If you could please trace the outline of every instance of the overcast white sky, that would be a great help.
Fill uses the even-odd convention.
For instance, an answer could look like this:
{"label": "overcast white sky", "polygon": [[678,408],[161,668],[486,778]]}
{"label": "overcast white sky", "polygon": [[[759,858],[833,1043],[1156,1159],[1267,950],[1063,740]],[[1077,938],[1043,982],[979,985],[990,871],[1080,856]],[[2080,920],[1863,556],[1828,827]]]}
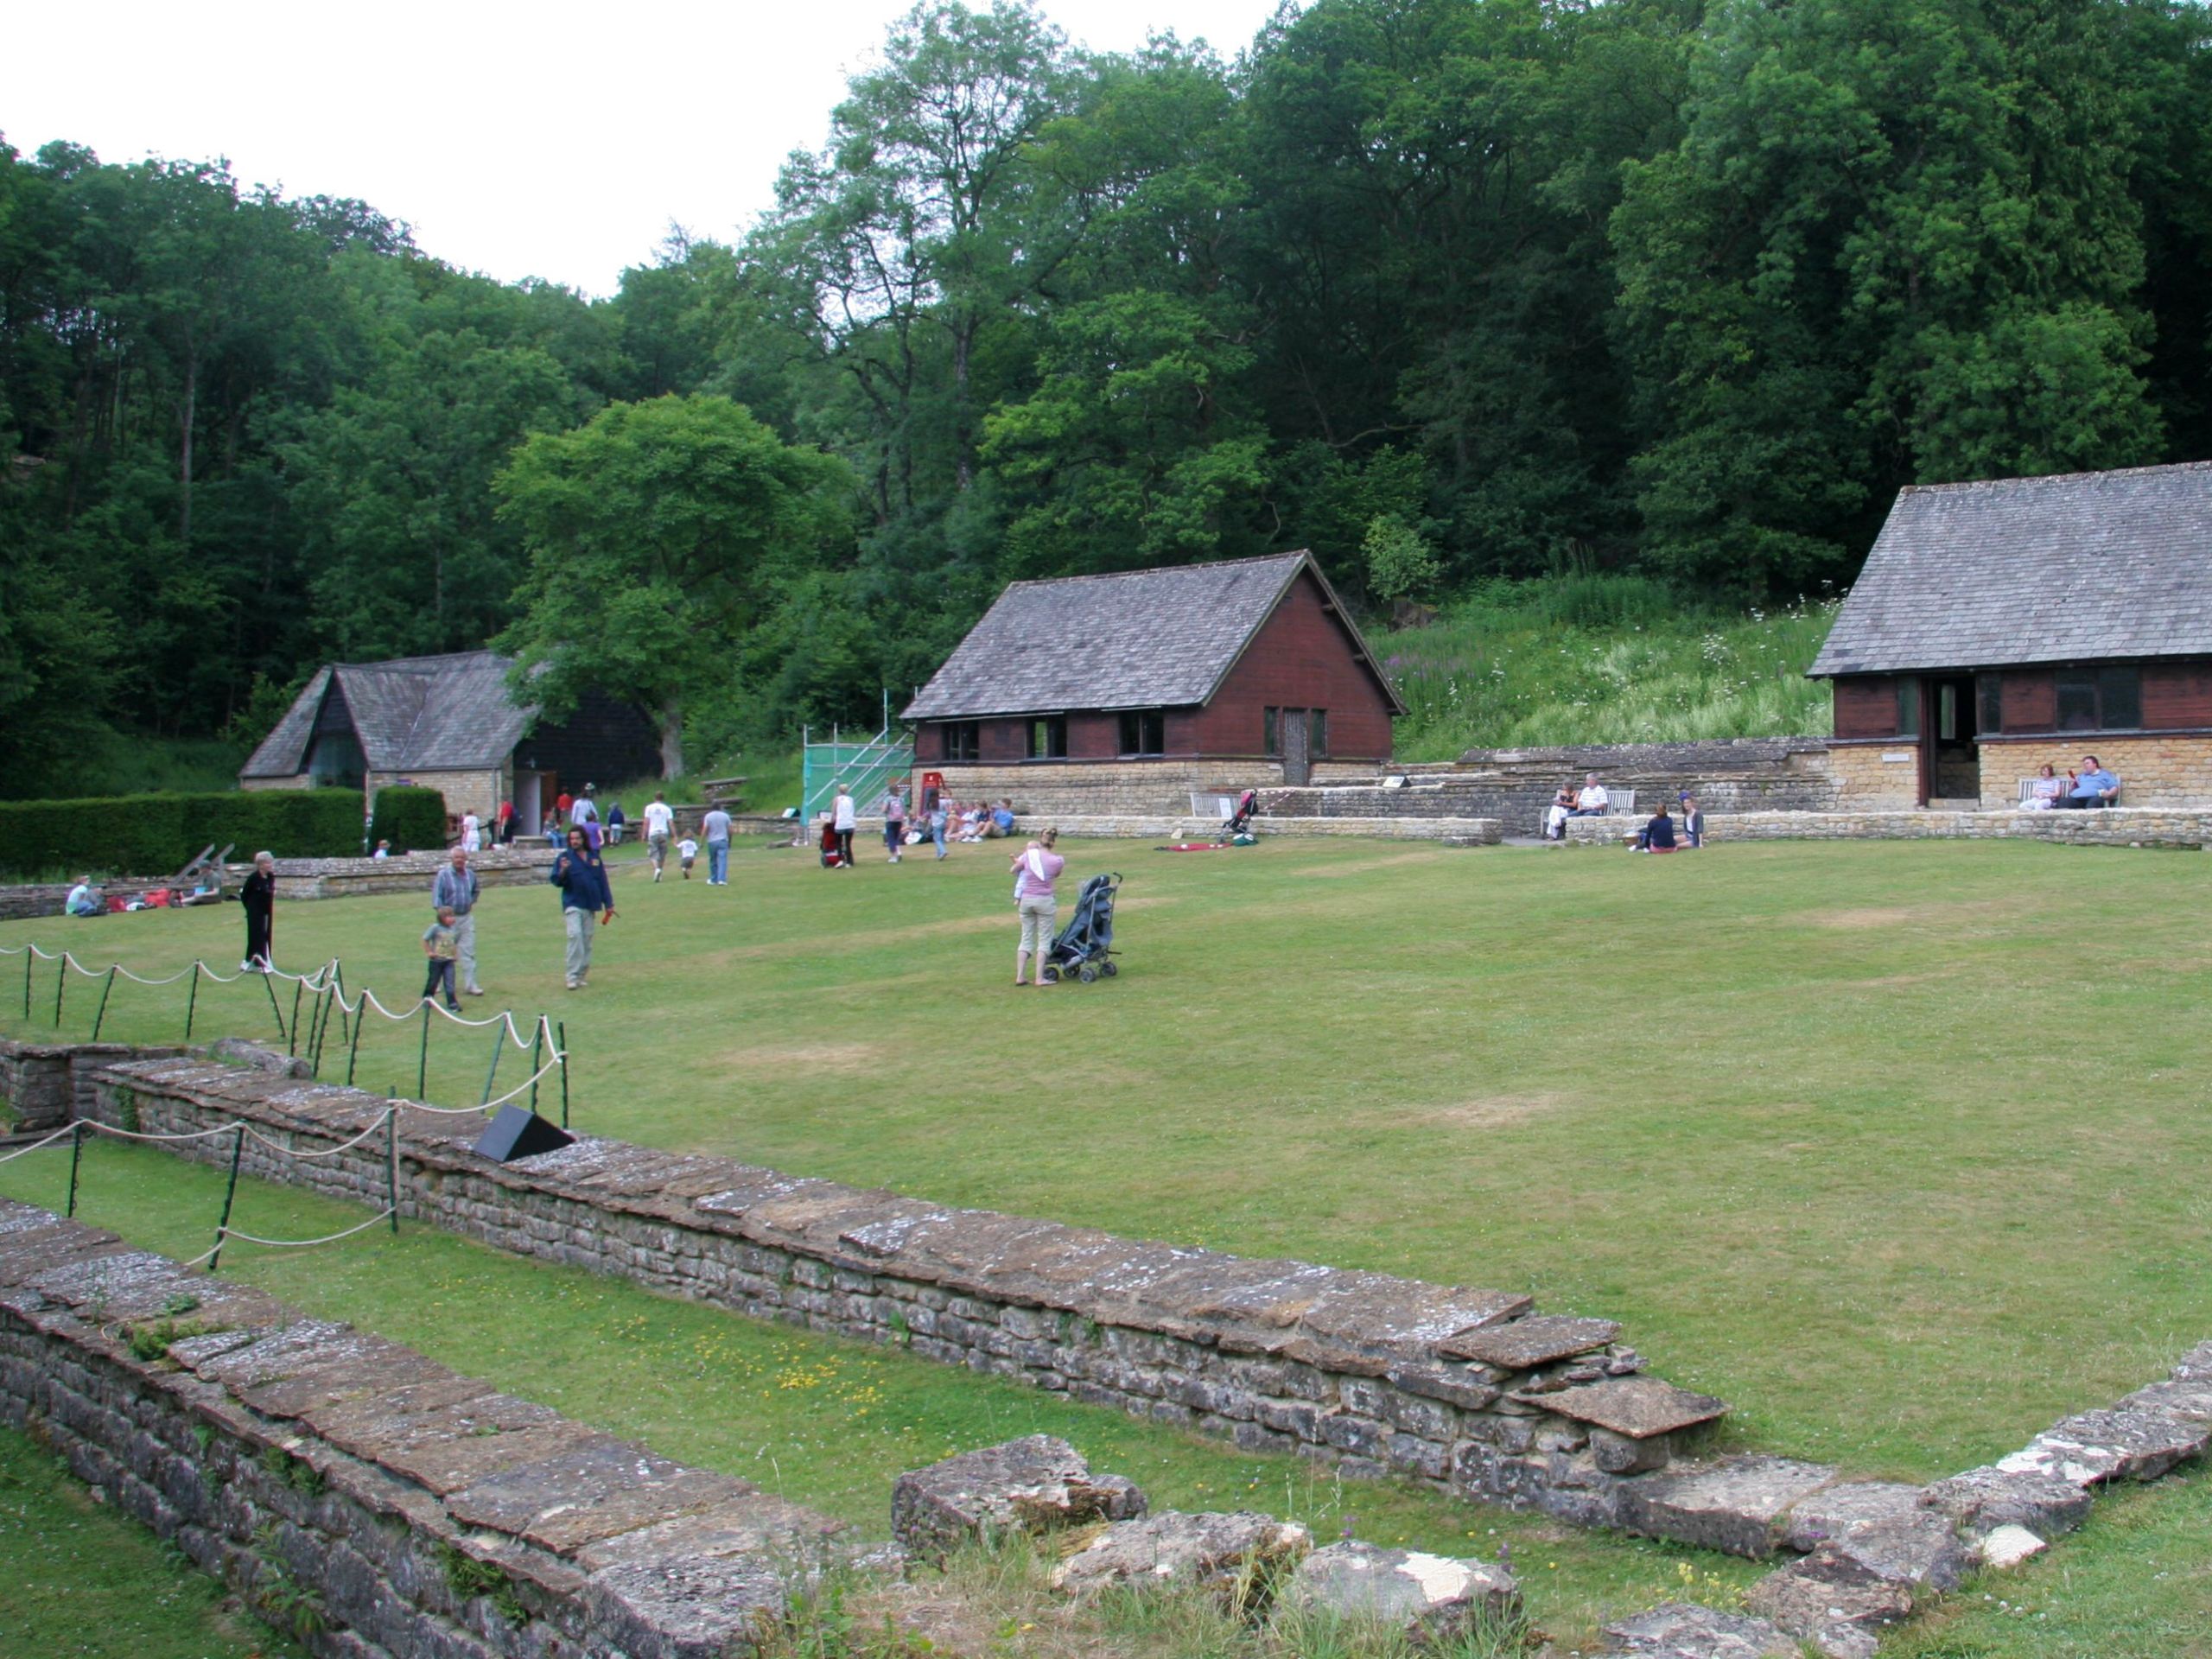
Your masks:
{"label": "overcast white sky", "polygon": [[[83,10],[58,4],[12,10],[0,59],[0,136],[26,156],[57,137],[91,146],[105,160],[229,158],[243,182],[277,184],[288,195],[353,195],[414,226],[418,246],[451,263],[510,280],[535,275],[601,294],[613,291],[622,267],[647,260],[672,219],[698,234],[728,238],[771,201],[776,171],[790,150],[819,147],[849,73],[867,64],[908,0],[641,0],[631,5],[542,3],[212,0],[198,6],[115,0]],[[1128,49],[1160,28],[1235,56],[1274,10],[1276,0],[1046,0],[1042,10],[1072,37],[1099,50]]]}

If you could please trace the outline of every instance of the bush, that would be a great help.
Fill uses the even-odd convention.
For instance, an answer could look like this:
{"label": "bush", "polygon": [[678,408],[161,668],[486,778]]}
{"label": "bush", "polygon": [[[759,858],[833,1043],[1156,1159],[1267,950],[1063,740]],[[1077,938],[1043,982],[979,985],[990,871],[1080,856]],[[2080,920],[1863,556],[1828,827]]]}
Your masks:
{"label": "bush", "polygon": [[414,785],[394,785],[379,790],[376,794],[369,836],[370,846],[389,840],[393,853],[442,849],[448,842],[447,806],[441,791]]}
{"label": "bush", "polygon": [[96,871],[148,877],[170,874],[208,846],[233,845],[236,861],[264,849],[286,857],[358,855],[360,850],[360,799],[353,791],[334,789],[155,794],[62,800],[0,802],[0,874],[21,876],[41,871]]}

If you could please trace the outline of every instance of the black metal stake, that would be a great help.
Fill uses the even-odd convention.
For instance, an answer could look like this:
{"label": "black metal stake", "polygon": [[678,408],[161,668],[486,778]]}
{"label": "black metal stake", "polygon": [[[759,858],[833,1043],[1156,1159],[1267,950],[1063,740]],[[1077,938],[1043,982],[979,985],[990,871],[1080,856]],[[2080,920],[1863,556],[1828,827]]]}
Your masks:
{"label": "black metal stake", "polygon": [[217,1270],[238,1184],[245,1128],[242,1122],[237,1129],[225,1199],[217,1230],[215,1245],[207,1266],[211,1273]]}
{"label": "black metal stake", "polygon": [[274,970],[264,965],[261,975],[279,1030],[279,1036],[286,1034],[283,1012],[277,1001],[272,982]]}
{"label": "black metal stake", "polygon": [[188,1004],[188,1014],[185,1030],[186,1041],[189,1042],[192,1034],[196,1010],[196,992],[201,965],[196,957],[191,968]]}
{"label": "black metal stake", "polygon": [[418,1062],[418,1086],[416,1099],[426,1101],[427,1071],[427,1050],[432,1006],[426,995],[422,1005],[423,1021]]}
{"label": "black metal stake", "polygon": [[96,1043],[99,1039],[110,996],[118,971],[117,966],[111,966],[108,971],[89,1040]]}
{"label": "black metal stake", "polygon": [[71,957],[66,950],[59,959],[54,1022],[57,1031],[60,1025],[64,995]]}
{"label": "black metal stake", "polygon": [[298,1034],[300,1011],[305,981],[303,977],[295,981],[295,1001],[288,1033],[288,1053],[296,1058],[298,1052]]}
{"label": "black metal stake", "polygon": [[547,1022],[542,1014],[533,1038],[532,1070],[530,1088],[530,1109],[534,1115],[537,1109],[539,1075],[543,1070],[542,1058]]}
{"label": "black metal stake", "polygon": [[399,1161],[397,1131],[398,1110],[395,1106],[388,1108],[386,1119],[387,1136],[387,1188],[391,1231],[396,1236],[398,1230],[397,1198]]}
{"label": "black metal stake", "polygon": [[505,1032],[504,1027],[495,1025],[493,1053],[480,1103],[488,1104],[503,1051]]}
{"label": "black metal stake", "polygon": [[569,1098],[570,1095],[569,1056],[565,1037],[565,1020],[560,1022],[556,1029],[556,1042],[560,1068],[562,1107],[561,1125],[565,1130],[569,1125]]}
{"label": "black metal stake", "polygon": [[27,1021],[30,1018],[33,985],[33,972],[35,958],[35,953],[28,944],[25,948],[24,1002],[24,1017]]}
{"label": "black metal stake", "polygon": [[79,1173],[85,1125],[81,1120],[72,1125],[72,1156],[66,1212],[67,1217],[73,1217],[78,1188]]}

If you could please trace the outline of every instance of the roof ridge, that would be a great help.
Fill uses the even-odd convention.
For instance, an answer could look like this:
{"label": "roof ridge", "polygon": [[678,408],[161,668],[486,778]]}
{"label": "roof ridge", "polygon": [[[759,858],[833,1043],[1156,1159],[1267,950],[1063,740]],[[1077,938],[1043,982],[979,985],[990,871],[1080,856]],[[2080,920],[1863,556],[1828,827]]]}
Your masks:
{"label": "roof ridge", "polygon": [[1899,495],[2063,483],[2085,480],[2137,477],[2156,474],[2212,471],[2212,459],[2189,461],[2151,464],[2134,467],[2090,469],[2072,472],[1957,480],[1928,484],[1910,484],[1900,486]]}
{"label": "roof ridge", "polygon": [[1309,548],[1231,559],[1197,561],[1187,564],[1147,567],[1134,570],[1088,573],[1062,576],[1019,579],[1008,583],[1002,593],[1018,588],[1058,586],[1116,581],[1196,570],[1217,570],[1239,566],[1254,565],[1285,560],[1313,557]]}

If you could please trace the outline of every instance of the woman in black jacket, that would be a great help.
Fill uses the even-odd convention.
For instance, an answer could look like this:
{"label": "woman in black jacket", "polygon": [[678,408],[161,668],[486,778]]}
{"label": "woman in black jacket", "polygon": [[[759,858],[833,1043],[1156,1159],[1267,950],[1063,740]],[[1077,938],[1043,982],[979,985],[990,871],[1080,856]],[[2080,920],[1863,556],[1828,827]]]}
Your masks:
{"label": "woman in black jacket", "polygon": [[246,919],[245,959],[241,963],[242,971],[265,972],[272,966],[271,947],[276,875],[272,854],[264,850],[256,854],[253,870],[245,881],[241,899]]}

